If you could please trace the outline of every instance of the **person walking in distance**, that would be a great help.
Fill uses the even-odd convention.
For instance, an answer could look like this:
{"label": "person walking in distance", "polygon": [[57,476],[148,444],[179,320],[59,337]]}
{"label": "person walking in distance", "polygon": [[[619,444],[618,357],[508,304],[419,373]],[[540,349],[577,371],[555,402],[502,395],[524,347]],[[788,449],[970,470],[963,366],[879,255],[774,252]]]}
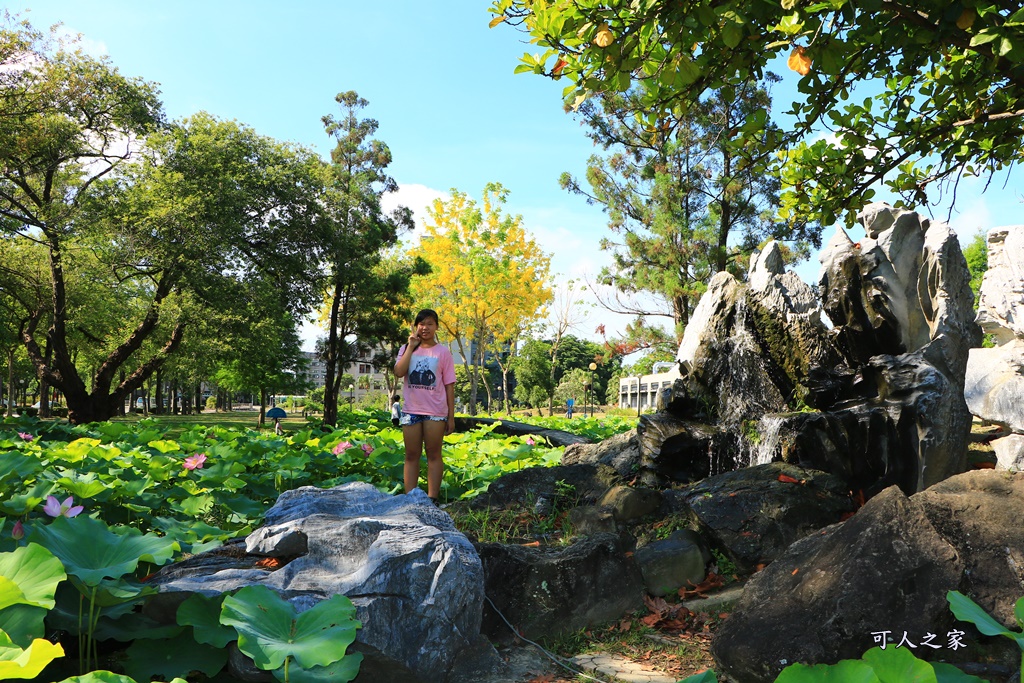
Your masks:
{"label": "person walking in distance", "polygon": [[433,309],[423,309],[416,315],[413,331],[406,345],[401,346],[394,370],[396,377],[403,378],[403,392],[404,408],[401,419],[405,449],[404,476],[404,489],[406,493],[417,487],[419,479],[420,458],[425,450],[427,459],[427,494],[436,504],[443,475],[442,442],[445,435],[454,432],[454,392],[455,374],[454,361],[450,351],[438,343],[436,336],[439,324],[438,314]]}

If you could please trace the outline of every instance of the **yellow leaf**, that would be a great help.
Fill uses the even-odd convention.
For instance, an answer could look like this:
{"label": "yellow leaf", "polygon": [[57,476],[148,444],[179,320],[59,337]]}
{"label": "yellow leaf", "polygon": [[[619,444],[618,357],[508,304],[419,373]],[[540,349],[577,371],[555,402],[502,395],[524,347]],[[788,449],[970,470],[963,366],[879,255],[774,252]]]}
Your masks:
{"label": "yellow leaf", "polygon": [[596,46],[603,48],[608,47],[614,41],[614,36],[606,23],[602,23],[598,28],[593,41]]}
{"label": "yellow leaf", "polygon": [[552,70],[552,75],[560,75],[564,68],[568,63],[565,59],[559,58],[556,63]]}
{"label": "yellow leaf", "polygon": [[506,20],[506,15],[500,15],[492,19],[489,23],[489,28],[493,28],[497,26]]}
{"label": "yellow leaf", "polygon": [[965,8],[956,22],[957,27],[963,30],[968,30],[973,24],[978,15],[975,10],[971,8]]}
{"label": "yellow leaf", "polygon": [[801,46],[795,46],[787,61],[788,67],[802,75],[808,75],[812,62],[811,58],[805,54],[806,50]]}

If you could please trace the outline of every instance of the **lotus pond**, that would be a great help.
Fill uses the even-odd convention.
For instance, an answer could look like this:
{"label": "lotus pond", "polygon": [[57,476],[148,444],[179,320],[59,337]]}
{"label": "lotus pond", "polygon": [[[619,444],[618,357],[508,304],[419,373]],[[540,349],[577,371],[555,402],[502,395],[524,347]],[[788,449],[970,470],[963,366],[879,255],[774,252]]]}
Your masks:
{"label": "lotus pond", "polygon": [[[71,683],[128,683],[158,679],[225,681],[226,645],[231,642],[280,681],[348,681],[358,673],[359,655],[345,654],[359,626],[348,599],[338,595],[328,617],[314,610],[298,614],[271,591],[247,590],[214,600],[194,596],[179,607],[176,627],[155,626],[140,612],[146,597],[156,591],[144,579],[157,567],[250,533],[282,491],[308,485],[326,487],[361,480],[388,492],[400,492],[404,457],[403,438],[386,413],[345,412],[337,429],[310,426],[278,438],[272,431],[242,430],[196,424],[183,429],[153,418],[129,424],[108,422],[79,426],[21,418],[0,422],[0,677]],[[533,466],[558,464],[563,449],[549,446],[542,437],[503,437],[490,426],[445,437],[443,500],[472,499],[505,472]],[[636,422],[620,418],[586,419],[540,418],[529,422],[601,439],[631,428]]]}

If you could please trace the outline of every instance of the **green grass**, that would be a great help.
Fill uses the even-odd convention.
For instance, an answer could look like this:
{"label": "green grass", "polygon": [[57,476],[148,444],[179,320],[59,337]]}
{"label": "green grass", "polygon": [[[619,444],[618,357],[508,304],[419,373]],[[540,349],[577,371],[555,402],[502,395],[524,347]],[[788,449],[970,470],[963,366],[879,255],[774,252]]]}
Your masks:
{"label": "green grass", "polygon": [[[249,430],[258,430],[259,411],[238,411],[181,415],[150,415],[147,419],[155,420],[170,438],[178,439],[185,431],[197,425],[222,427],[226,429]],[[286,418],[281,421],[285,432],[296,432],[308,426],[306,418],[296,416]],[[125,416],[112,418],[111,422],[134,424],[145,418],[140,414],[133,413]],[[264,430],[273,430],[273,420],[267,420]]]}

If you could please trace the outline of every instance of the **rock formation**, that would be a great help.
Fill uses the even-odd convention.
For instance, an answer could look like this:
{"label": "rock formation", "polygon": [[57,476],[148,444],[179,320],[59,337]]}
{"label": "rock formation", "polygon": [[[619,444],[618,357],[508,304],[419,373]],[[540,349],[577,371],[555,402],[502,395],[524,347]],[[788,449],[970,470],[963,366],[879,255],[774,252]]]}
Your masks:
{"label": "rock formation", "polygon": [[962,397],[968,349],[979,341],[967,266],[954,233],[943,223],[934,223],[914,213],[874,203],[861,214],[867,236],[856,244],[840,228],[821,256],[820,309],[811,289],[791,273],[783,273],[781,254],[773,242],[753,258],[748,285],[725,273],[716,274],[694,312],[677,354],[682,374],[662,403],[664,411],[642,419],[638,429],[642,477],[649,486],[683,478],[688,481],[749,464],[780,459],[842,476],[851,487],[873,494],[894,483],[910,494],[964,470],[971,416]]}
{"label": "rock formation", "polygon": [[[329,490],[306,487],[283,493],[266,515],[266,524],[246,538],[247,562],[225,561],[224,551],[211,551],[160,571],[151,581],[161,591],[152,610],[160,613],[159,601],[175,606],[191,593],[214,595],[257,584],[273,588],[302,611],[331,596],[342,593],[354,602],[362,627],[351,650],[364,653],[359,680],[418,681],[447,681],[459,667],[478,665],[481,658],[492,666],[498,663],[497,656],[480,634],[485,583],[480,558],[468,539],[455,529],[449,516],[434,506],[420,489],[403,496],[389,496],[364,483],[350,483]],[[261,556],[282,558],[286,564],[273,571],[253,566]]]}
{"label": "rock formation", "polygon": [[[946,600],[948,590],[964,592],[1008,628],[1017,628],[1012,608],[1024,591],[1024,529],[1019,522],[1024,514],[1024,474],[981,470],[956,476],[908,498],[895,486],[873,498],[849,520],[799,540],[769,566],[752,577],[733,613],[722,623],[713,640],[712,651],[724,674],[745,683],[771,682],[787,663],[833,663],[841,659],[858,658],[867,650],[885,641],[891,647],[907,637],[918,657],[977,662],[983,655],[1010,665],[1019,664],[1019,651],[1011,641],[996,637],[980,641],[971,625],[954,621]],[[961,651],[948,648],[950,631],[963,630],[966,647]],[[931,635],[930,645],[922,644]]]}
{"label": "rock formation", "polygon": [[977,321],[996,343],[994,348],[971,348],[966,377],[965,396],[969,409],[975,415],[1008,428],[1010,434],[992,443],[997,455],[997,467],[1007,469],[1024,467],[1024,224],[993,229],[987,234],[988,264],[981,286]]}

